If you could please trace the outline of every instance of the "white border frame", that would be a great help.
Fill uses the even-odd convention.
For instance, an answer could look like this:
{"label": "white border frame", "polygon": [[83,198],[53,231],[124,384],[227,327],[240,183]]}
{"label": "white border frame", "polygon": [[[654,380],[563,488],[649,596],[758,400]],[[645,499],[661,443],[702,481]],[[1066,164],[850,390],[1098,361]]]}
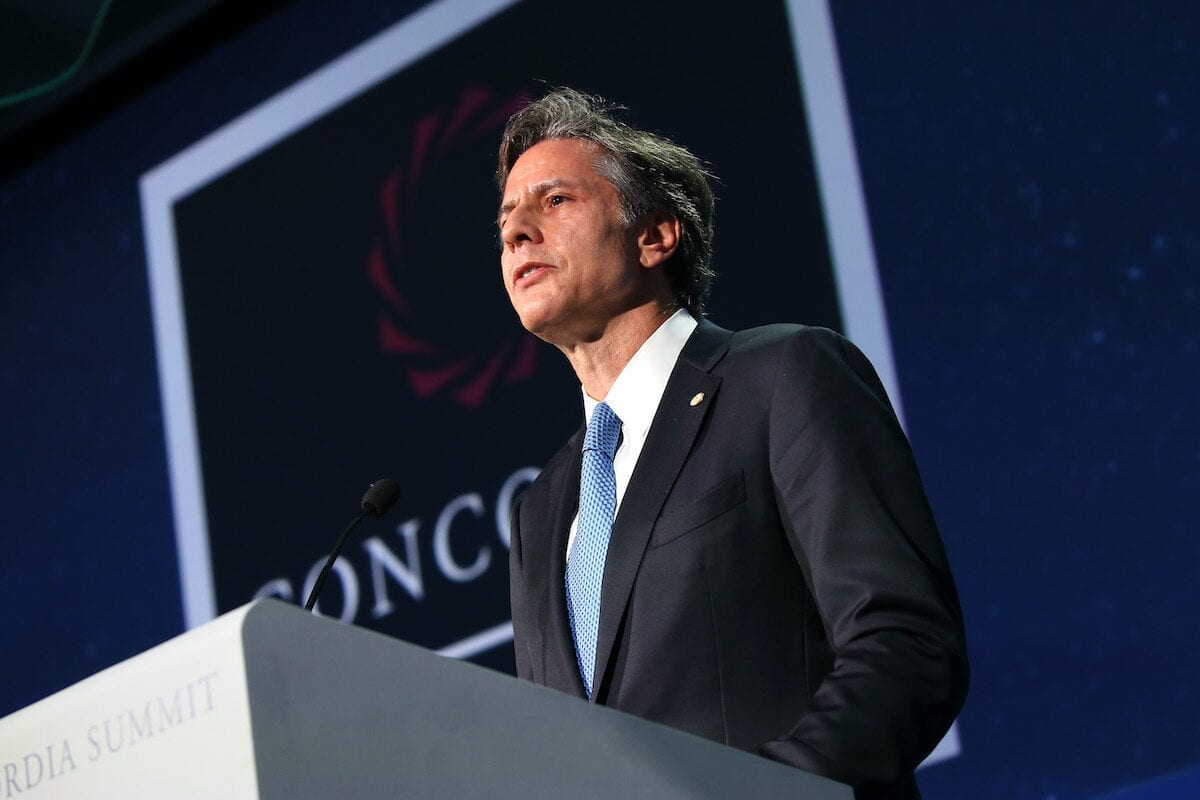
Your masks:
{"label": "white border frame", "polygon": [[[519,0],[440,0],[425,7],[325,65],[144,174],[140,180],[141,203],[185,623],[189,629],[215,618],[216,610],[191,379],[173,211],[176,202],[414,62],[515,4]],[[903,425],[904,418],[871,234],[830,14],[825,0],[785,0],[805,107],[844,331],[872,361]],[[464,659],[512,639],[511,623],[503,623],[444,647],[439,653]],[[961,750],[955,726],[925,764],[956,756]]]}
{"label": "white border frame", "polygon": [[878,270],[831,17],[826,0],[787,0],[796,58],[830,249],[844,332],[871,360],[890,398],[901,424],[905,424]]}

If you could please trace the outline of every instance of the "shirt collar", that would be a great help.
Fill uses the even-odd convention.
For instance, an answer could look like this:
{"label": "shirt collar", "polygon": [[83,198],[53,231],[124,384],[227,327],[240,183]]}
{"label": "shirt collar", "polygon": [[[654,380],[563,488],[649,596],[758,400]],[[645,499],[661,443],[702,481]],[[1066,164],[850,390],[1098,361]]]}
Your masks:
{"label": "shirt collar", "polygon": [[[658,328],[641,346],[623,369],[610,389],[605,401],[622,421],[623,430],[626,434],[644,436],[652,421],[676,361],[686,342],[698,323],[686,309],[679,309]],[[593,411],[599,401],[593,399],[581,388],[584,403],[585,419],[589,422]]]}

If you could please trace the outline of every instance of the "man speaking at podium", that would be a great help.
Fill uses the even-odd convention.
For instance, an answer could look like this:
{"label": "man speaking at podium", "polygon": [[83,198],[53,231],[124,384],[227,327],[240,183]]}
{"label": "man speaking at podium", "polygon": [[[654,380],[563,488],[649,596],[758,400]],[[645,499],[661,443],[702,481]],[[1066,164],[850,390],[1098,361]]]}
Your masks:
{"label": "man speaking at podium", "polygon": [[553,458],[514,506],[511,534],[511,597],[517,669],[522,678],[853,785],[859,798],[919,798],[912,772],[949,728],[965,697],[968,673],[960,607],[944,551],[908,444],[871,365],[857,349],[832,331],[798,325],[775,325],[733,333],[702,318],[709,285],[713,196],[704,167],[688,150],[618,121],[602,100],[562,88],[516,113],[506,127],[498,159],[503,284],[524,327],[564,352],[581,383],[586,424]]}

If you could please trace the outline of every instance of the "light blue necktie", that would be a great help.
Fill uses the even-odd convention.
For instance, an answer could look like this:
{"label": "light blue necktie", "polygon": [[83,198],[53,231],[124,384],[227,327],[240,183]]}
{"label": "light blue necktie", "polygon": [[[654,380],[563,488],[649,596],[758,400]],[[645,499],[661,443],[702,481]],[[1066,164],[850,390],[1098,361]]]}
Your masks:
{"label": "light blue necktie", "polygon": [[566,599],[579,667],[587,694],[591,698],[594,678],[596,647],[604,566],[616,507],[616,488],[613,459],[618,443],[622,422],[607,404],[602,402],[594,408],[586,433],[583,447],[579,505],[576,534],[567,565],[566,576]]}

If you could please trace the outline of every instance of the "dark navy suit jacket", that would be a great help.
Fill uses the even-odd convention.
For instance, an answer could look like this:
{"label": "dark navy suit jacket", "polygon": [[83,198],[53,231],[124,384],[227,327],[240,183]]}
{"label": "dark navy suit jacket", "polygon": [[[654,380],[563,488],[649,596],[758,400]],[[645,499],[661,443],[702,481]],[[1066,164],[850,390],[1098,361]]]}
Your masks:
{"label": "dark navy suit jacket", "polygon": [[[702,320],[677,360],[613,526],[603,582],[593,701],[851,784],[863,798],[919,798],[911,771],[944,735],[964,701],[968,675],[961,612],[944,550],[908,444],[872,367],[852,344],[826,329],[781,324],[733,333]],[[518,674],[526,679],[584,698],[565,607],[564,576],[568,530],[577,509],[583,429],[551,461],[514,506],[511,543],[511,598]]]}

